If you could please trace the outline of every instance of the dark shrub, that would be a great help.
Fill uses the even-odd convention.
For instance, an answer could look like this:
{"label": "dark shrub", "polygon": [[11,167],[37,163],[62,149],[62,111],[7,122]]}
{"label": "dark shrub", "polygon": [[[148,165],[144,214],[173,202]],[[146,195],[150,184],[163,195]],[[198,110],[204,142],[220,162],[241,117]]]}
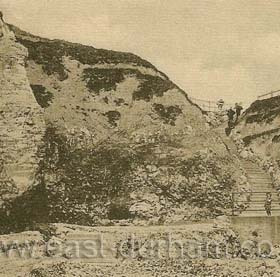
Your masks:
{"label": "dark shrub", "polygon": [[[212,215],[219,215],[218,209],[230,209],[232,204],[231,199],[231,193],[236,184],[229,171],[225,171],[222,165],[231,161],[229,160],[210,157],[205,159],[205,157],[196,154],[195,156],[187,160],[181,162],[179,166],[179,172],[184,176],[190,180],[196,180],[195,182],[191,182],[184,186],[181,187],[179,193],[183,200],[188,199],[190,203],[194,206],[202,208],[206,208],[214,214]],[[207,174],[208,178],[204,180],[200,177]]]}
{"label": "dark shrub", "polygon": [[[102,144],[91,149],[76,148],[69,142],[65,136],[57,132],[55,128],[48,127],[45,136],[44,157],[41,162],[39,170],[36,177],[37,183],[21,196],[14,200],[10,207],[11,214],[7,219],[14,230],[23,230],[28,226],[32,226],[36,223],[60,222],[77,224],[90,225],[95,224],[97,220],[108,218],[108,213],[112,218],[121,217],[128,217],[127,210],[117,199],[123,199],[124,203],[128,203],[129,199],[129,192],[133,189],[127,185],[127,181],[136,164],[142,161],[138,154],[124,145],[114,145]],[[116,216],[112,209],[115,207],[117,209],[116,213],[121,215]],[[113,203],[110,207],[106,206],[109,200]]]}
{"label": "dark shrub", "polygon": [[140,86],[137,91],[136,90],[133,94],[133,100],[139,100],[150,101],[154,96],[159,97],[163,96],[164,92],[174,88],[175,86],[170,80],[166,80],[161,78],[162,77],[147,75],[139,75],[140,80],[142,81]]}
{"label": "dark shrub", "polygon": [[51,92],[47,91],[45,87],[41,85],[30,84],[34,95],[38,103],[42,108],[46,108],[50,106],[50,102],[51,103],[53,98],[53,94]]}
{"label": "dark shrub", "polygon": [[277,135],[273,137],[272,142],[276,143],[280,143],[280,135]]}
{"label": "dark shrub", "polygon": [[124,75],[122,70],[114,69],[108,69],[92,68],[88,68],[84,70],[83,75],[83,80],[86,80],[86,85],[88,89],[92,92],[99,94],[102,89],[105,91],[115,90],[118,83],[122,82],[124,79]]}
{"label": "dark shrub", "polygon": [[129,219],[133,217],[129,210],[129,204],[125,198],[119,198],[117,199],[113,199],[112,202],[109,207],[108,212],[108,218],[111,220],[116,220]]}
{"label": "dark shrub", "polygon": [[108,119],[108,120],[111,125],[112,126],[117,127],[117,121],[121,118],[121,114],[117,111],[109,111],[104,114]]}
{"label": "dark shrub", "polygon": [[125,100],[121,98],[119,98],[115,100],[114,101],[117,106],[121,106],[121,105],[125,104]]}
{"label": "dark shrub", "polygon": [[175,106],[165,106],[161,104],[155,104],[157,103],[153,104],[153,108],[154,110],[157,114],[166,124],[175,125],[175,122],[177,118],[181,113],[182,115],[182,111],[177,105]]}

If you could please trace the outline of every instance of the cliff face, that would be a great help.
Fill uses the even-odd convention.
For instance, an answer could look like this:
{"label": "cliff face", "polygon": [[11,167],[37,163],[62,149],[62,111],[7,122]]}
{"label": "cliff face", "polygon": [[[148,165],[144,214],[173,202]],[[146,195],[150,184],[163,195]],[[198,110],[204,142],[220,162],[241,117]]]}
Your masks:
{"label": "cliff face", "polygon": [[241,121],[236,128],[240,131],[246,145],[252,147],[254,151],[264,157],[270,157],[279,159],[280,157],[279,147],[280,143],[280,95],[275,97],[263,100],[259,100],[253,103],[245,112]]}
{"label": "cliff face", "polygon": [[205,128],[205,121],[200,110],[188,100],[186,94],[170,81],[167,77],[148,62],[132,54],[99,49],[63,41],[42,39],[24,32],[15,27],[11,27],[15,32],[17,40],[29,50],[26,69],[30,83],[37,101],[44,109],[44,115],[47,122],[58,127],[64,133],[80,135],[90,134],[92,141],[97,142],[122,133],[118,140],[125,137],[132,141],[145,139],[148,134],[152,136],[159,132],[166,132],[166,135],[173,136],[180,132],[184,135]]}
{"label": "cliff face", "polygon": [[42,110],[36,101],[31,89],[25,68],[25,60],[28,54],[27,49],[23,46],[16,42],[14,34],[2,20],[0,20],[0,94],[1,98],[0,105],[0,137],[1,169],[2,182],[4,177],[4,184],[8,181],[16,186],[20,190],[25,190],[27,186],[31,184],[38,165],[39,159],[37,155],[38,147],[42,141],[43,133],[45,129],[44,124]]}
{"label": "cliff face", "polygon": [[[231,191],[238,182],[239,168],[218,135],[211,131],[200,109],[189,100],[187,94],[179,88],[165,75],[148,62],[132,54],[99,49],[63,41],[43,39],[29,34],[9,25],[12,32],[2,38],[1,62],[5,69],[2,77],[3,89],[3,118],[0,123],[4,134],[2,151],[5,158],[5,166],[16,183],[23,187],[30,183],[32,174],[36,171],[36,183],[9,205],[6,220],[24,226],[12,226],[12,230],[24,228],[34,222],[62,222],[80,224],[102,224],[119,220],[159,222],[206,218],[228,213],[231,206],[230,201]],[[42,155],[38,168],[38,147]],[[45,128],[42,119],[47,123]]]}

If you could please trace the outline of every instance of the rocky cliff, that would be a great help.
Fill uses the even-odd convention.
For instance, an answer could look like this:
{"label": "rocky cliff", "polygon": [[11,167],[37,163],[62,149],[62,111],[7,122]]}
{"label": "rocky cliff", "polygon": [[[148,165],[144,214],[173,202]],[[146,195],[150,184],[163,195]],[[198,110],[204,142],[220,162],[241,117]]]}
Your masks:
{"label": "rocky cliff", "polygon": [[237,189],[242,182],[239,178],[240,172],[237,159],[227,149],[220,136],[211,130],[201,110],[189,100],[187,94],[178,87],[165,75],[148,62],[132,54],[100,49],[58,40],[49,40],[31,35],[13,26],[3,25],[7,34],[2,37],[3,48],[1,56],[3,66],[7,67],[2,78],[6,88],[2,93],[5,105],[1,122],[6,137],[3,141],[7,147],[2,147],[6,157],[6,166],[14,180],[16,186],[23,187],[30,183],[30,177],[36,168],[35,181],[23,194],[10,203],[2,215],[7,222],[12,222],[12,230],[25,228],[35,222],[61,222],[87,225],[104,224],[112,224],[117,220],[125,220],[131,223],[149,222],[154,224],[173,221],[207,218],[230,213],[232,189]]}
{"label": "rocky cliff", "polygon": [[22,45],[16,42],[15,35],[4,22],[0,18],[0,95],[1,99],[0,104],[0,153],[1,164],[0,168],[1,180],[1,191],[7,189],[8,184],[15,186],[17,190],[23,191],[30,185],[34,179],[34,175],[37,170],[40,158],[37,156],[38,148],[42,142],[43,134],[45,129],[42,110],[38,104],[32,92],[25,68],[25,61],[28,55],[27,49]]}
{"label": "rocky cliff", "polygon": [[189,101],[187,95],[152,65],[148,62],[132,54],[99,49],[63,41],[43,39],[29,34],[11,26],[15,33],[18,41],[28,49],[29,53],[26,69],[32,89],[37,101],[44,110],[45,120],[66,133],[73,134],[90,135],[92,141],[96,142],[107,138],[119,133],[133,141],[145,139],[148,135],[152,136],[159,132],[172,136],[183,130],[185,135],[196,130],[205,128],[205,122],[201,111]]}
{"label": "rocky cliff", "polygon": [[278,159],[280,158],[279,146],[280,142],[280,95],[272,98],[261,100],[256,101],[246,110],[241,121],[238,125],[237,128],[241,134],[245,143],[245,145],[251,147],[255,152],[264,157],[270,157]]}

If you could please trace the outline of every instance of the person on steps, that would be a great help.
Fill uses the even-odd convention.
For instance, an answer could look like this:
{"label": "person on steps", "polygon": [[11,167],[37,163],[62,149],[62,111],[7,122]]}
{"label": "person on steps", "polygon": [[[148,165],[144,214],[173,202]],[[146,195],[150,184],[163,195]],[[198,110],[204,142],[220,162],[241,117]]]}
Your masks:
{"label": "person on steps", "polygon": [[229,136],[231,132],[234,127],[234,117],[235,113],[233,109],[231,108],[227,111],[228,121],[228,126],[225,130],[227,136]]}
{"label": "person on steps", "polygon": [[266,194],[266,198],[265,205],[264,205],[267,215],[267,216],[271,216],[271,212],[272,200],[271,193],[269,192],[267,193]]}
{"label": "person on steps", "polygon": [[235,113],[235,112],[231,107],[227,112],[228,120],[229,122],[233,122],[234,117]]}
{"label": "person on steps", "polygon": [[223,99],[221,99],[217,102],[217,106],[220,111],[223,109],[224,103],[225,103]]}
{"label": "person on steps", "polygon": [[242,108],[241,104],[236,103],[235,106],[236,116],[236,120],[235,121],[237,122],[240,116],[243,109],[243,106]]}

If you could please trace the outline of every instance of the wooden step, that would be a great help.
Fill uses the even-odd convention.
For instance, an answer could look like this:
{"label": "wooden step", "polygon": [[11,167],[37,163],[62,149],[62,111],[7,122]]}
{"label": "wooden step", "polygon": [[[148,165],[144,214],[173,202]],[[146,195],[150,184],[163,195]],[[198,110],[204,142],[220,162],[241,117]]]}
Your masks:
{"label": "wooden step", "polygon": [[[261,201],[265,201],[266,199],[266,197],[258,196],[260,197],[256,196],[253,196],[250,198],[250,202]],[[280,200],[277,198],[272,198],[272,202],[280,203]]]}
{"label": "wooden step", "polygon": [[256,167],[251,167],[243,166],[243,170],[244,169],[249,172],[263,173],[267,174],[268,173],[264,170]]}
{"label": "wooden step", "polygon": [[265,194],[268,193],[272,193],[272,191],[273,189],[267,186],[257,186],[253,187],[254,194],[255,193],[261,193]]}
{"label": "wooden step", "polygon": [[[266,196],[266,193],[272,193],[272,192],[273,189],[269,187],[265,186],[257,186],[253,188],[254,193],[251,195],[258,194],[264,194],[262,195]],[[278,194],[274,193],[273,194],[277,195]]]}
{"label": "wooden step", "polygon": [[[243,217],[267,217],[267,213],[264,211],[245,211],[238,215],[238,216]],[[280,216],[280,211],[272,211],[271,214],[271,216]]]}
{"label": "wooden step", "polygon": [[253,176],[260,177],[265,176],[269,178],[271,177],[271,176],[265,173],[256,172],[254,171],[255,172],[251,171],[247,171],[246,169],[247,176]]}
{"label": "wooden step", "polygon": [[248,175],[247,179],[248,178],[250,180],[255,181],[268,182],[272,183],[272,179],[270,177],[266,176],[262,176],[256,177],[257,176]]}
{"label": "wooden step", "polygon": [[[264,208],[265,202],[259,201],[261,202],[252,202],[249,204],[249,208],[254,207],[259,207]],[[276,208],[280,208],[280,204],[279,203],[275,203],[273,204],[272,202],[271,207]]]}
{"label": "wooden step", "polygon": [[274,190],[273,185],[272,183],[266,183],[260,182],[254,181],[256,182],[252,181],[254,182],[251,181],[250,183],[252,187],[252,188],[259,187],[264,187],[269,188],[273,190]]}

